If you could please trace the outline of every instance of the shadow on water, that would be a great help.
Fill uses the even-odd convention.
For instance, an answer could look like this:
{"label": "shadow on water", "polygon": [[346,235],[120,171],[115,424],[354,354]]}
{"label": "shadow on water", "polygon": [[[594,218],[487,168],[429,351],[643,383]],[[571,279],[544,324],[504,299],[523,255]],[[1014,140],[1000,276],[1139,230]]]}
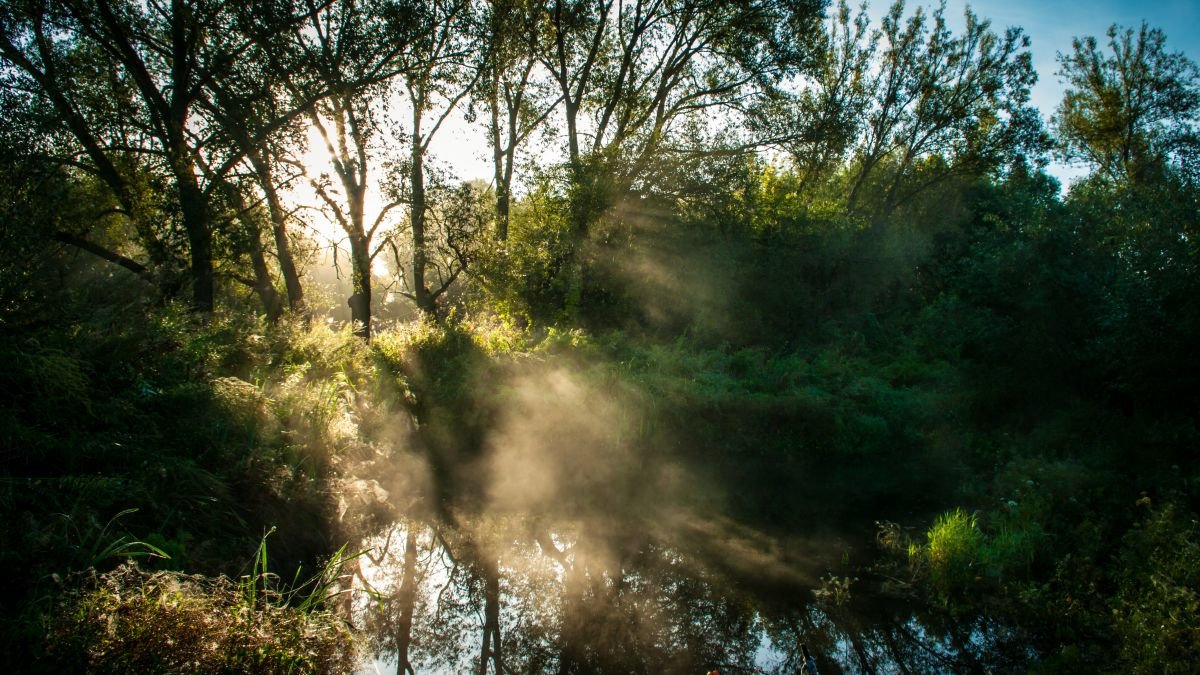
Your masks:
{"label": "shadow on water", "polygon": [[[903,599],[881,592],[882,581],[865,572],[875,552],[872,521],[841,513],[827,503],[828,486],[814,486],[819,499],[808,509],[790,480],[747,482],[747,477],[768,476],[783,463],[779,454],[726,451],[661,420],[684,417],[675,403],[669,410],[621,377],[583,363],[554,358],[499,366],[482,358],[465,342],[447,350],[444,343],[411,358],[407,377],[416,399],[398,474],[371,477],[376,501],[359,500],[378,513],[382,503],[396,518],[375,519],[358,546],[366,552],[344,579],[353,621],[370,642],[361,672],[594,673],[799,672],[801,642],[816,654],[822,672],[984,672],[1009,670],[1026,658],[1018,635],[985,619],[924,615]],[[791,521],[771,517],[774,511],[745,508],[746,496],[761,504],[790,504]],[[859,467],[823,470],[832,483],[849,482]],[[822,519],[833,526],[797,527]]]}

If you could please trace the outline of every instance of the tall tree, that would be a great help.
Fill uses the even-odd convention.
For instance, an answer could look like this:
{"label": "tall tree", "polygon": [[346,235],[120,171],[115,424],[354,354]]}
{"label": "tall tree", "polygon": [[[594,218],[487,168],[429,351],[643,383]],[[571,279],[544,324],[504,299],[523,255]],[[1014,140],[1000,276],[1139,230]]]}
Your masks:
{"label": "tall tree", "polygon": [[318,131],[333,172],[333,178],[326,174],[310,178],[310,184],[344,233],[349,247],[351,267],[351,295],[348,300],[354,332],[361,338],[369,340],[371,335],[371,320],[373,263],[383,246],[378,237],[390,211],[404,202],[396,199],[380,210],[368,224],[367,194],[370,189],[372,159],[378,159],[371,145],[379,130],[376,126],[377,102],[360,91],[349,90],[333,95],[310,113],[311,122]]}
{"label": "tall tree", "polygon": [[801,190],[841,167],[859,136],[872,95],[870,77],[878,42],[870,39],[869,24],[865,6],[852,15],[849,5],[843,0],[829,26],[826,45],[813,71],[814,86],[803,89],[794,100],[788,96],[775,105],[768,105],[764,112],[767,139],[785,149],[799,169]]}
{"label": "tall tree", "polygon": [[372,264],[385,244],[376,238],[391,211],[405,202],[397,198],[379,210],[372,222],[367,222],[366,205],[372,159],[377,159],[375,144],[380,131],[379,106],[390,90],[389,81],[404,69],[411,38],[421,32],[419,9],[409,3],[386,0],[349,0],[325,5],[308,0],[308,23],[293,32],[293,50],[303,69],[287,85],[296,102],[320,99],[317,105],[307,108],[308,119],[319,134],[333,171],[333,176],[310,176],[310,183],[330,214],[345,233],[350,250],[352,292],[348,301],[355,333],[365,340],[371,336]]}
{"label": "tall tree", "polygon": [[1089,164],[1108,181],[1139,183],[1171,163],[1193,178],[1200,177],[1200,74],[1195,63],[1179,52],[1167,52],[1163,30],[1149,28],[1144,22],[1137,31],[1112,25],[1107,32],[1107,52],[1103,51],[1094,37],[1075,38],[1071,54],[1059,54],[1060,74],[1068,87],[1052,121],[1064,158]]}
{"label": "tall tree", "polygon": [[546,41],[543,17],[544,3],[538,0],[495,0],[489,4],[486,33],[488,47],[483,76],[478,87],[478,98],[486,109],[488,138],[492,149],[496,220],[495,238],[503,243],[507,238],[512,199],[513,182],[518,150],[534,132],[540,128],[561,100],[561,95],[555,96],[552,83],[537,75]]}
{"label": "tall tree", "polygon": [[[38,3],[11,3],[0,7],[0,55],[11,67],[3,68],[4,116],[16,128],[30,130],[20,145],[46,161],[90,174],[107,186],[117,204],[104,204],[100,211],[122,214],[133,227],[148,260],[146,265],[137,264],[148,278],[159,277],[164,295],[172,295],[178,286],[169,272],[174,266],[173,251],[156,222],[164,220],[143,183],[152,170],[153,160],[142,143],[144,136],[131,79],[92,43],[82,40],[61,8]],[[117,254],[86,238],[87,231],[59,231],[59,239],[113,262]]]}
{"label": "tall tree", "polygon": [[427,316],[437,316],[437,299],[448,289],[456,274],[452,272],[441,276],[436,287],[431,287],[427,273],[429,260],[426,221],[430,206],[426,183],[426,160],[433,139],[460,102],[473,90],[483,71],[474,40],[478,36],[477,17],[473,15],[473,4],[468,0],[432,0],[423,6],[425,30],[412,42],[411,61],[401,77],[410,105],[408,193],[411,246],[409,293],[419,310]]}
{"label": "tall tree", "polygon": [[237,268],[243,263],[239,257],[231,256],[234,269],[227,271],[226,275],[252,289],[262,304],[268,321],[275,322],[282,315],[283,303],[274,283],[261,237],[265,227],[266,218],[261,207],[252,202],[253,193],[247,186],[229,181],[222,193],[222,197],[229,205],[219,217],[224,219],[223,230],[227,232],[227,237],[235,242],[238,249],[244,250],[249,259],[253,278],[245,278]]}
{"label": "tall tree", "polygon": [[[123,206],[133,214],[137,211],[136,197],[119,168],[118,152],[152,159],[169,179],[188,246],[193,306],[202,312],[214,308],[213,244],[214,219],[208,203],[226,175],[245,154],[215,141],[218,126],[201,108],[215,86],[224,80],[264,37],[286,31],[296,21],[285,3],[235,3],[224,0],[171,0],[167,2],[136,3],[123,0],[66,0],[52,5],[36,2],[22,3],[0,16],[0,53],[27,76],[53,104],[63,124],[82,147],[99,175],[111,186]],[[135,147],[114,144],[98,132],[83,104],[73,92],[80,82],[63,73],[69,69],[65,54],[87,49],[100,70],[120,71],[107,95],[136,114],[133,123],[138,132]]]}
{"label": "tall tree", "polygon": [[[1023,151],[1036,150],[1040,141],[1040,121],[1028,103],[1030,86],[1037,80],[1028,49],[1030,41],[1019,28],[1008,28],[1001,37],[990,30],[990,23],[965,10],[965,32],[955,37],[946,25],[943,5],[933,11],[931,22],[920,7],[905,20],[903,1],[896,2],[870,40],[883,44],[874,76],[866,89],[876,93],[866,113],[863,135],[853,162],[847,207],[856,210],[864,188],[878,180],[875,212],[885,214],[923,190],[954,175],[981,174]],[[874,52],[873,43],[863,48]]]}
{"label": "tall tree", "polygon": [[288,230],[290,218],[279,189],[290,178],[280,175],[276,157],[281,153],[280,146],[299,147],[303,142],[305,113],[313,108],[326,92],[319,90],[311,92],[308,98],[291,98],[279,83],[299,76],[298,70],[304,64],[281,53],[286,46],[267,43],[258,52],[260,58],[248,60],[221,82],[213,82],[211,94],[200,101],[205,110],[217,123],[216,133],[231,147],[233,156],[242,156],[267,208],[265,225],[270,229],[279,270],[284,282],[289,308],[294,312],[303,312],[305,308],[303,289]]}
{"label": "tall tree", "polygon": [[167,4],[138,5],[100,0],[72,0],[62,4],[84,39],[92,40],[131,76],[149,131],[173,180],[182,221],[189,245],[193,305],[199,311],[211,311],[214,300],[211,215],[197,167],[200,140],[195,133],[194,107],[207,80],[217,77],[242,46],[214,38],[225,33],[230,24],[229,5],[220,1],[192,3],[174,0]]}
{"label": "tall tree", "polygon": [[[558,86],[566,132],[568,164],[579,189],[579,202],[602,206],[604,199],[594,192],[603,187],[586,185],[592,177],[585,166],[587,162],[602,162],[600,174],[610,176],[617,191],[645,180],[661,153],[687,151],[667,141],[678,140],[682,125],[701,116],[737,116],[749,101],[807,66],[815,54],[819,15],[824,3],[818,0],[744,0],[733,2],[699,0],[552,0],[547,7],[550,45],[542,61]],[[573,225],[578,236],[585,233],[590,215],[577,208]]]}
{"label": "tall tree", "polygon": [[738,126],[751,103],[808,67],[817,50],[822,0],[552,0],[547,3],[548,44],[541,61],[558,88],[566,138],[568,194],[566,243],[554,264],[554,274],[564,280],[567,308],[574,306],[584,290],[584,270],[578,257],[593,222],[611,207],[618,196],[632,189],[654,187],[683,157],[708,151],[689,142],[713,126]]}

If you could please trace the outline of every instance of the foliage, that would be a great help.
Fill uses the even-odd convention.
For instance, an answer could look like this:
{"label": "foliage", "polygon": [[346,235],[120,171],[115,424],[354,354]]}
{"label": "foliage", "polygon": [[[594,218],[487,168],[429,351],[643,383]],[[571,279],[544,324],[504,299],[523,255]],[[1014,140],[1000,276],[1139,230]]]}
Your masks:
{"label": "foliage", "polygon": [[1175,502],[1153,508],[1146,499],[1149,514],[1126,534],[1121,553],[1127,572],[1121,580],[1114,606],[1116,630],[1121,642],[1121,660],[1130,667],[1159,672],[1185,672],[1200,655],[1200,626],[1197,622],[1200,611],[1200,547],[1196,515]]}
{"label": "foliage", "polygon": [[485,305],[504,320],[528,323],[531,319],[551,323],[561,309],[566,290],[559,272],[571,244],[566,197],[550,179],[537,182],[529,195],[514,205],[510,215],[508,236],[503,245],[484,247],[472,266],[472,274],[481,280],[475,292],[483,295]]}
{"label": "foliage", "polygon": [[976,517],[959,509],[939,516],[934,522],[927,534],[927,544],[909,547],[909,555],[914,564],[927,567],[933,584],[940,589],[962,588],[976,576],[974,568],[979,560],[983,537],[977,526]]}
{"label": "foliage", "polygon": [[98,673],[151,672],[239,673],[344,672],[354,669],[356,644],[343,619],[326,609],[315,608],[305,611],[282,604],[278,595],[263,590],[248,596],[226,577],[210,578],[163,571],[149,572],[129,563],[103,575],[94,574],[80,590],[62,601],[50,640],[47,666]]}
{"label": "foliage", "polygon": [[1091,165],[1099,176],[1108,181],[1136,183],[1155,180],[1168,166],[1180,171],[1194,181],[1200,164],[1200,148],[1196,137],[1200,116],[1200,69],[1181,52],[1167,52],[1165,33],[1144,23],[1136,30],[1112,25],[1107,32],[1107,52],[1102,51],[1094,37],[1075,38],[1072,53],[1059,55],[1060,71],[1069,88],[1053,120],[1063,157]]}
{"label": "foliage", "polygon": [[797,184],[810,198],[831,200],[852,214],[873,218],[886,217],[932,187],[960,177],[986,175],[1018,156],[1037,156],[1046,146],[1039,116],[1029,106],[1030,88],[1037,79],[1028,49],[1030,41],[1018,27],[996,34],[988,22],[966,9],[962,34],[956,36],[947,26],[943,4],[928,14],[920,6],[906,16],[904,1],[893,3],[875,30],[870,30],[865,7],[855,16],[843,1],[830,23],[820,65],[814,69],[815,86],[805,88],[787,105],[772,104],[762,111],[760,121],[789,153],[797,170]]}
{"label": "foliage", "polygon": [[858,580],[847,577],[838,577],[831,574],[827,577],[821,579],[821,587],[815,590],[814,594],[818,601],[834,607],[839,607],[850,602],[851,598],[851,584]]}
{"label": "foliage", "polygon": [[[64,669],[344,670],[350,657],[345,628],[324,605],[341,553],[306,586],[297,570],[394,520],[401,501],[447,551],[453,538],[439,527],[488,514],[537,520],[551,508],[576,516],[590,509],[652,520],[666,491],[701,512],[770,537],[852,532],[882,519],[883,558],[874,569],[906,608],[967,626],[985,616],[1019,643],[1013,668],[1171,672],[1196,659],[1196,505],[1200,361],[1200,193],[1196,192],[1197,67],[1167,48],[1162,31],[1112,28],[1106,51],[1090,37],[1059,59],[1069,89],[1050,127],[1060,154],[1094,172],[1066,191],[1043,170],[1049,146],[1028,92],[1035,80],[1027,38],[1019,28],[999,32],[969,10],[955,35],[940,8],[908,12],[896,2],[873,30],[866,14],[839,3],[824,31],[816,29],[822,2],[112,4],[73,0],[0,7],[0,574],[11,584],[0,616],[1,667],[19,671],[54,647]],[[304,315],[299,276],[285,263],[294,216],[278,197],[286,183],[302,178],[303,120],[320,127],[337,176],[306,176],[351,240],[356,327]],[[487,117],[496,169],[494,188],[441,178],[431,140],[462,100]],[[422,318],[406,325],[371,321],[372,262],[384,252]],[[840,614],[871,594],[870,569],[815,572],[820,597]],[[479,561],[455,569],[483,596],[500,664],[499,604],[509,571]],[[536,663],[575,639],[539,618]],[[637,651],[611,656],[623,671],[655,662]],[[239,583],[226,579],[257,545],[254,571]],[[559,162],[535,151],[534,140],[563,143]],[[749,628],[733,613],[706,614],[740,634]],[[613,631],[660,651],[623,620]],[[151,627],[170,632],[171,650],[150,644]],[[498,507],[497,485],[516,482],[512,502]],[[293,313],[285,314],[274,279],[284,277]],[[367,214],[372,189],[388,196],[381,213]],[[186,291],[187,258],[194,310],[174,300]],[[439,618],[428,635],[459,635]],[[263,532],[275,528],[269,568]]]}
{"label": "foliage", "polygon": [[94,567],[104,570],[123,558],[151,554],[148,565],[216,574],[235,572],[237,560],[269,525],[282,533],[274,554],[284,575],[328,553],[334,534],[328,490],[336,477],[336,453],[355,451],[360,445],[352,423],[355,389],[375,377],[362,345],[349,334],[288,323],[269,331],[246,315],[221,314],[203,322],[175,307],[149,312],[136,308],[112,309],[64,328],[44,328],[21,337],[4,335],[0,347],[7,363],[2,383],[12,395],[0,409],[0,430],[9,448],[1,479],[0,567],[20,591],[11,593],[4,653],[17,664],[40,648],[39,621],[72,573]]}

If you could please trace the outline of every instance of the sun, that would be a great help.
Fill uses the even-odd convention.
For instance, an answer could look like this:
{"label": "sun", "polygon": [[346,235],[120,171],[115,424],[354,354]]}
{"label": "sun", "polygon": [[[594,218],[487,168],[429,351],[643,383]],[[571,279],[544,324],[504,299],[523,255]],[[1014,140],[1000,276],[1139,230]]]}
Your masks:
{"label": "sun", "polygon": [[[296,173],[279,192],[306,232],[324,246],[344,245],[347,234],[330,204],[321,197],[314,185],[314,181],[324,185],[326,194],[346,219],[350,211],[325,140],[315,125],[309,125],[305,137],[305,144],[288,162]],[[447,123],[430,149],[430,160],[446,170],[448,175],[464,180],[490,180],[490,168],[481,149],[486,143],[481,130],[455,115]],[[363,207],[365,228],[369,229],[389,203],[380,190],[383,166],[388,158],[407,151],[402,147],[379,147],[368,158],[368,177]],[[407,216],[404,207],[389,208],[379,232],[384,232],[401,223]],[[326,124],[326,128],[332,130],[332,125]]]}
{"label": "sun", "polygon": [[[314,184],[325,184],[326,193],[344,215],[348,210],[338,177],[324,140],[315,126],[310,125],[307,131],[305,146],[286,161],[292,167],[293,175],[281,191],[281,195],[289,205],[294,217],[305,231],[323,246],[335,246],[343,243],[348,236],[334,213],[331,205],[321,198]],[[364,205],[369,212],[374,192],[369,186]]]}

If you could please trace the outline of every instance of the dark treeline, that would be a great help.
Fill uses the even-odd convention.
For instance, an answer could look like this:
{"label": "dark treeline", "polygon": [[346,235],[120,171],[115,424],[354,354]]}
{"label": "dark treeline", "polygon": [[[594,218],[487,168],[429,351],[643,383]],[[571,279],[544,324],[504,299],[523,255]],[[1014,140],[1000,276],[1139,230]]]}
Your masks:
{"label": "dark treeline", "polygon": [[[961,31],[951,30],[942,10],[893,6],[875,26],[863,10],[806,0],[413,0],[249,1],[4,0],[0,5],[0,371],[0,516],[1,621],[7,669],[339,671],[354,661],[341,598],[364,559],[334,552],[408,518],[404,581],[382,622],[401,671],[421,658],[412,576],[419,542],[468,558],[483,643],[477,670],[673,671],[706,664],[668,654],[658,662],[586,646],[587,630],[570,613],[538,640],[507,633],[504,552],[476,523],[493,515],[529,519],[528,537],[580,594],[602,576],[550,540],[548,520],[598,511],[638,519],[679,495],[636,484],[667,465],[687,467],[687,512],[713,514],[776,538],[842,531],[879,540],[857,583],[951,622],[984,616],[1009,630],[1000,668],[1184,672],[1199,659],[1200,365],[1193,350],[1200,333],[1200,70],[1148,25],[1078,39],[1058,61],[1066,95],[1048,121],[1029,103],[1035,73],[1026,35],[967,12]],[[466,120],[494,168],[489,182],[458,180],[439,163],[451,127]],[[314,217],[339,228],[344,297],[322,298]],[[1045,171],[1051,159],[1087,167],[1087,175],[1065,188]],[[147,642],[138,619],[171,631],[175,654]],[[344,332],[320,314],[326,305],[350,308]],[[514,474],[549,486],[515,497]],[[191,593],[191,603],[121,601]],[[250,610],[261,628],[252,639],[240,622]],[[303,187],[321,215],[291,201]],[[132,623],[113,630],[118,605]]]}

